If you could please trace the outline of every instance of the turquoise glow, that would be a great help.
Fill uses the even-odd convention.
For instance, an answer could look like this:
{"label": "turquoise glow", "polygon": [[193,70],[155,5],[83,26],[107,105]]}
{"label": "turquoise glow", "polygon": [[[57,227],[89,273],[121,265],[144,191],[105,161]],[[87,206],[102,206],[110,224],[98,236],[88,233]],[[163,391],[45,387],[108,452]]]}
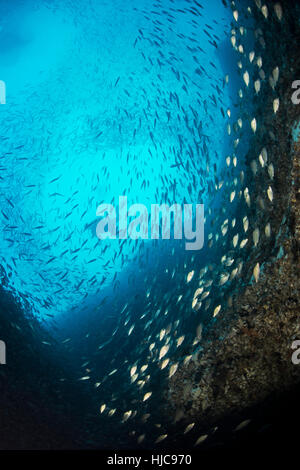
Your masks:
{"label": "turquoise glow", "polygon": [[[145,204],[171,202],[203,203],[210,207],[209,186],[214,183],[214,164],[220,176],[224,170],[226,153],[231,151],[224,118],[219,110],[231,107],[234,84],[224,88],[225,58],[229,64],[233,54],[228,44],[221,54],[213,45],[204,30],[206,24],[212,25],[221,45],[230,32],[231,12],[219,2],[217,10],[212,0],[205,0],[205,17],[181,16],[178,23],[175,12],[173,23],[164,17],[146,21],[149,1],[142,0],[126,2],[114,0],[114,2],[92,1],[86,3],[61,1],[17,2],[14,9],[2,2],[0,21],[0,78],[7,83],[7,104],[0,107],[1,143],[1,262],[10,277],[9,284],[11,289],[29,298],[37,314],[44,320],[47,314],[57,317],[84,300],[101,298],[102,288],[112,286],[129,268],[135,272],[139,258],[145,258],[148,249],[151,265],[168,249],[183,250],[180,242],[157,248],[153,241],[141,242],[99,241],[96,236],[96,207],[104,202],[117,204],[119,195],[127,195],[129,203]],[[178,151],[189,171],[174,166]],[[166,7],[186,8],[186,2],[166,2]],[[158,29],[164,31],[164,45],[157,42],[156,33]],[[185,253],[187,263],[192,253]],[[184,143],[181,149],[178,134]],[[195,141],[200,145],[198,155]]]}

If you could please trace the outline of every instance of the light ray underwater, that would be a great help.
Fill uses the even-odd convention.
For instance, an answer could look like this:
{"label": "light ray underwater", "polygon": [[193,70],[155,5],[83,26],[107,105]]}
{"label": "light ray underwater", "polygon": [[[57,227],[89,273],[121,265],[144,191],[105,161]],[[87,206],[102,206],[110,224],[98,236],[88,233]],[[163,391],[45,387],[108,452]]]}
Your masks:
{"label": "light ray underwater", "polygon": [[[278,407],[286,393],[292,408],[300,382],[300,365],[292,358],[294,341],[300,340],[299,273],[299,134],[300,72],[298,47],[300,38],[300,5],[298,1],[242,0],[84,0],[1,0],[0,9],[0,227],[0,338],[1,342],[0,377],[2,401],[0,407],[0,450],[44,449],[145,450],[192,449],[197,452],[262,442],[277,434],[281,419],[288,419],[295,409],[279,417]],[[167,216],[154,220],[154,208],[167,208]],[[125,198],[129,215],[121,215]],[[195,207],[203,207],[201,221]],[[119,228],[110,236],[112,222]]]}

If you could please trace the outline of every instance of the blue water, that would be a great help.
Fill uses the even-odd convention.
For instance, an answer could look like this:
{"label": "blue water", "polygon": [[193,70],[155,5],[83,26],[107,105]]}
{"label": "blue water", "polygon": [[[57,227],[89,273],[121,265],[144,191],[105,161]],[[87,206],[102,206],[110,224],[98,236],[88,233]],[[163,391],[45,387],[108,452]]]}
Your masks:
{"label": "blue water", "polygon": [[[254,16],[247,13],[248,2],[238,2],[239,22],[235,21],[229,2],[214,0],[84,0],[2,0],[0,6],[0,79],[6,83],[6,105],[0,105],[0,244],[1,302],[1,335],[8,335],[8,391],[7,422],[23,420],[15,408],[15,400],[24,405],[24,425],[42,421],[47,446],[67,447],[69,437],[76,448],[137,445],[137,438],[146,434],[145,447],[153,446],[159,435],[169,432],[172,443],[183,442],[190,446],[190,434],[184,435],[187,418],[195,421],[193,444],[198,439],[198,409],[192,408],[198,397],[198,372],[185,386],[187,415],[178,425],[176,392],[181,394],[181,380],[191,364],[197,368],[204,336],[226,320],[239,313],[234,302],[242,290],[254,280],[254,267],[258,262],[263,273],[265,261],[278,252],[275,241],[281,223],[276,206],[278,190],[267,165],[272,164],[276,176],[278,163],[274,154],[275,135],[273,100],[282,89],[269,87],[269,77],[282,60],[265,55],[256,31],[257,9]],[[129,204],[144,204],[149,212],[152,204],[204,204],[204,244],[201,250],[187,251],[184,240],[125,239],[99,240],[95,231],[100,218],[95,214],[100,204],[111,204],[118,210],[119,196],[126,196]],[[270,8],[269,17],[279,31],[289,24],[279,23]],[[256,95],[253,84],[260,76],[262,92]],[[40,434],[38,425],[30,435],[29,443]],[[256,60],[261,54],[265,80]],[[254,115],[257,121],[256,134],[250,127]],[[249,74],[249,88],[242,77],[246,69]],[[232,36],[243,51],[231,46]],[[20,423],[20,447],[25,446]],[[54,434],[54,444],[48,440],[48,430]],[[267,193],[272,185],[274,203]],[[255,59],[251,62],[248,54],[255,50]],[[263,147],[268,156],[262,163]],[[260,235],[257,243],[254,236],[258,228]],[[168,351],[161,357],[162,347]]]}
{"label": "blue water", "polygon": [[[184,253],[183,242],[165,242],[156,247],[155,241],[99,241],[96,235],[96,210],[100,203],[112,203],[117,206],[119,195],[127,195],[129,204],[180,203],[204,203],[206,210],[221,206],[222,201],[212,201],[209,189],[226,169],[225,158],[232,150],[232,138],[227,135],[226,122],[220,111],[221,106],[225,112],[236,101],[235,76],[232,72],[230,86],[224,86],[224,78],[234,57],[228,41],[232,13],[218,2],[204,1],[205,17],[183,14],[175,10],[188,8],[185,1],[161,2],[161,8],[170,8],[168,17],[164,13],[151,17],[149,2],[98,1],[82,2],[19,2],[2,2],[0,28],[0,74],[7,86],[7,104],[0,107],[1,137],[1,260],[10,278],[9,285],[14,292],[25,295],[40,318],[51,322],[49,315],[59,318],[68,316],[71,309],[91,300],[94,305],[101,301],[103,292],[121,281],[123,292],[128,271],[138,273],[140,260],[148,259],[149,270],[159,263],[165,251],[184,258],[187,267],[191,263],[193,253]],[[176,163],[175,152],[181,152],[178,134],[184,141],[183,160],[190,163],[188,171],[171,166]],[[204,33],[205,23],[211,25],[220,45],[224,44],[221,54],[209,41],[209,36]],[[201,138],[193,129],[196,120],[206,138]],[[176,282],[185,279],[187,272],[183,269]],[[194,141],[201,143],[198,150]]]}

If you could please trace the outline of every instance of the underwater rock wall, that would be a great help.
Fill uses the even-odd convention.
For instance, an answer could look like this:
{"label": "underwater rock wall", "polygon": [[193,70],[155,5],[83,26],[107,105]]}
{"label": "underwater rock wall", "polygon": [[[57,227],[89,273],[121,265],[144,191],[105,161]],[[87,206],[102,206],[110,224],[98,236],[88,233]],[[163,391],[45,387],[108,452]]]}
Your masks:
{"label": "underwater rock wall", "polygon": [[[108,91],[86,120],[84,105],[68,127],[74,156],[83,151],[82,139],[89,150],[98,153],[99,126],[106,129],[108,154],[116,141],[121,170],[124,147],[134,162],[131,172],[137,183],[154,190],[168,201],[172,201],[173,187],[169,171],[179,151],[183,151],[187,162],[184,172],[175,173],[182,197],[196,196],[207,205],[204,248],[199,254],[184,253],[181,246],[171,244],[167,249],[161,243],[136,245],[125,254],[121,246],[106,259],[104,251],[100,251],[102,265],[98,272],[93,272],[95,256],[85,239],[96,223],[85,219],[64,268],[66,278],[58,257],[42,257],[25,279],[19,274],[25,292],[13,292],[11,280],[17,269],[7,254],[11,238],[2,255],[6,269],[2,272],[0,334],[7,342],[7,365],[0,369],[3,398],[1,410],[2,436],[1,448],[143,448],[209,445],[218,428],[232,430],[242,421],[255,420],[254,406],[300,381],[300,369],[291,363],[291,344],[299,335],[299,143],[293,141],[292,129],[299,118],[298,107],[291,102],[291,85],[300,71],[298,54],[300,10],[297,2],[278,3],[256,1],[225,3],[231,20],[222,49],[238,70],[226,70],[222,80],[204,55],[205,68],[197,64],[195,74],[213,83],[213,95],[204,90],[208,120],[202,125],[192,93],[198,87],[172,53],[170,58],[176,82],[155,76],[156,101],[147,102],[147,94],[129,73],[130,79],[147,104],[135,114],[135,99],[124,102],[124,97],[110,100]],[[159,68],[164,66],[163,40],[167,25],[172,25],[180,40],[186,39],[179,26],[186,16],[194,34],[188,37],[188,50],[198,61],[199,45],[195,36],[203,12],[197,1],[191,11],[190,2],[180,2],[182,7],[165,12],[163,1],[144,11],[147,25],[154,22],[155,38],[145,27],[137,34],[151,83],[154,57],[159,60]],[[85,165],[86,154],[80,161],[63,158],[61,169],[80,174],[85,189],[95,176]],[[83,257],[91,264],[82,271],[76,253],[80,246],[89,246]],[[161,124],[159,118],[161,94],[171,107]],[[56,157],[66,148],[62,143],[47,136]],[[173,139],[165,157],[158,144],[171,135]],[[69,205],[60,210],[54,203],[57,218],[69,217]],[[123,270],[117,270],[109,285],[109,267],[116,268],[121,258]],[[133,126],[145,116],[138,131],[141,144],[134,147],[137,131]],[[136,159],[143,146],[150,150],[141,163]],[[207,134],[213,124],[218,129],[216,142]],[[107,179],[107,161],[103,155],[101,178]],[[105,112],[99,117],[97,108],[105,97]],[[65,2],[75,18],[78,5]],[[89,20],[87,10],[80,19],[88,28]],[[55,235],[52,241],[63,247],[64,240]],[[36,282],[40,266],[44,277],[40,284]],[[183,127],[185,138],[172,136]],[[197,131],[202,146],[192,141]],[[3,209],[7,218],[12,211],[9,205]],[[117,77],[107,87],[119,87]],[[161,163],[154,171],[150,164],[155,160]],[[218,38],[209,36],[212,48],[218,49],[213,43]],[[32,253],[39,252],[37,238]],[[56,314],[64,305],[63,318]],[[187,53],[178,48],[178,58]],[[160,170],[165,177],[157,183]],[[57,276],[64,287],[56,286]],[[128,263],[127,254],[135,254]],[[28,293],[32,281],[33,296]],[[48,135],[57,131],[54,125]]]}
{"label": "underwater rock wall", "polygon": [[[299,252],[300,242],[299,163],[300,159],[299,142],[294,140],[293,130],[299,121],[300,113],[299,108],[291,102],[292,84],[300,67],[297,45],[299,41],[299,7],[296,2],[290,2],[282,28],[274,21],[262,19],[259,9],[255,11],[256,25],[262,32],[257,38],[255,49],[262,56],[266,77],[270,76],[275,64],[279,67],[281,76],[276,89],[280,100],[280,110],[273,120],[272,111],[274,95],[267,89],[264,94],[264,107],[257,105],[262,129],[247,157],[250,166],[255,157],[255,150],[266,144],[275,169],[274,182],[274,198],[276,202],[266,219],[263,191],[266,185],[265,174],[254,171],[253,194],[257,203],[250,225],[262,226],[268,219],[274,231],[272,250],[266,247],[251,251],[249,267],[256,260],[265,267],[258,280],[235,294],[232,307],[223,313],[218,324],[208,332],[201,345],[201,351],[187,367],[181,369],[170,380],[166,395],[170,405],[169,413],[181,418],[183,424],[194,422],[203,424],[203,441],[216,430],[213,425],[220,424],[231,433],[241,420],[246,426],[256,415],[254,405],[266,403],[273,397],[277,396],[300,382],[300,370],[292,362],[292,342],[300,336],[299,318],[300,306]],[[265,2],[270,13],[274,2]],[[263,37],[264,48],[259,43]]]}

